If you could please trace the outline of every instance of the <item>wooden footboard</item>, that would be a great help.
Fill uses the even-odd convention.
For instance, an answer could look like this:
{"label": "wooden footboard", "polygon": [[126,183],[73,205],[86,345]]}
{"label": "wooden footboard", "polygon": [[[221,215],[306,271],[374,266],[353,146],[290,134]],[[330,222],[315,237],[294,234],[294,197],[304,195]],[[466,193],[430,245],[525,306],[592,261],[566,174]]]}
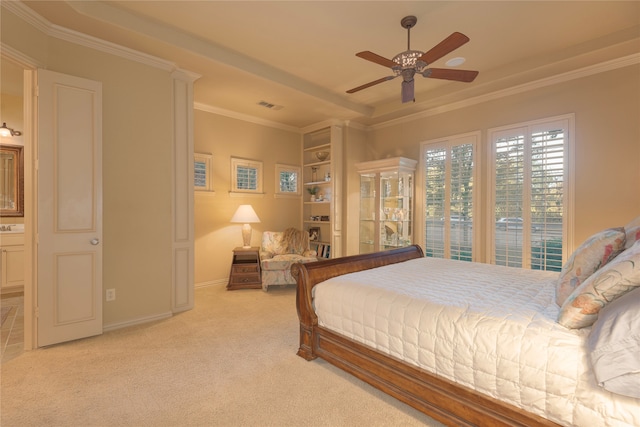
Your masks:
{"label": "wooden footboard", "polygon": [[418,245],[388,251],[358,255],[304,264],[297,264],[293,267],[297,275],[297,289],[296,302],[300,325],[300,346],[297,354],[308,361],[319,357],[445,424],[454,426],[558,426],[548,420],[469,389],[377,351],[319,326],[312,304],[312,290],[314,286],[331,277],[423,257],[423,251]]}

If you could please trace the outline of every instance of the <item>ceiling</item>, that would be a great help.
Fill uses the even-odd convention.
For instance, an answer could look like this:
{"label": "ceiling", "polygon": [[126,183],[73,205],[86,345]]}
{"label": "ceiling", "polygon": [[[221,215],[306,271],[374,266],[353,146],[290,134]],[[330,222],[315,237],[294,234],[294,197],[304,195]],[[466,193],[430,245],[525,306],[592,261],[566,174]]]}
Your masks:
{"label": "ceiling", "polygon": [[[297,129],[303,129],[334,119],[373,125],[414,113],[442,107],[453,103],[526,84],[640,52],[640,2],[530,1],[214,1],[22,1],[26,5],[51,23],[164,59],[200,76],[194,84],[194,100],[199,106],[232,115],[250,117]],[[454,57],[463,56],[467,61],[457,68],[481,71],[473,83],[463,83],[417,77],[415,85],[415,103],[402,104],[400,98],[400,78],[351,94],[344,93],[349,89],[391,74],[385,67],[355,57],[356,52],[369,50],[389,59],[407,48],[407,33],[399,21],[406,15],[415,15],[419,20],[411,32],[411,49],[427,51],[456,30],[470,37],[470,42],[434,63],[433,67],[446,68],[445,62]],[[269,109],[258,105],[261,101],[283,107]]]}

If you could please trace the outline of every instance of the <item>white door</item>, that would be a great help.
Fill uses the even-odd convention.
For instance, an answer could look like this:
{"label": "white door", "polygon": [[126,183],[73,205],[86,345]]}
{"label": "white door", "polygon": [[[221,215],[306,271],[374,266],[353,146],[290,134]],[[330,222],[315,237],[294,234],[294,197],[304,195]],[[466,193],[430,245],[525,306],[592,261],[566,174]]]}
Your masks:
{"label": "white door", "polygon": [[36,166],[37,194],[37,343],[38,347],[95,335],[102,333],[102,177],[101,158],[102,112],[101,83],[45,70],[38,70],[38,118]]}

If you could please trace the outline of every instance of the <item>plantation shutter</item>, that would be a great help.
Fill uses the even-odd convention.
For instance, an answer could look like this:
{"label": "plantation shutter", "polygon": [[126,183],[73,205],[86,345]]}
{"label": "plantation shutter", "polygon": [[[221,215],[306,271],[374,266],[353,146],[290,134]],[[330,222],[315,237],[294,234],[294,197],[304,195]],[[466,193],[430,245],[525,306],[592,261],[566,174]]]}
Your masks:
{"label": "plantation shutter", "polygon": [[563,237],[563,220],[565,216],[565,185],[567,173],[566,163],[568,119],[533,124],[521,127],[490,132],[493,156],[492,173],[493,207],[494,219],[491,262],[500,265],[549,270],[560,270],[562,265]]}
{"label": "plantation shutter", "polygon": [[425,225],[425,252],[427,256],[457,259],[471,261],[473,257],[473,242],[478,230],[474,230],[474,194],[473,189],[475,173],[475,147],[477,134],[454,138],[434,144],[427,144],[423,146],[425,174],[425,209],[424,213]]}

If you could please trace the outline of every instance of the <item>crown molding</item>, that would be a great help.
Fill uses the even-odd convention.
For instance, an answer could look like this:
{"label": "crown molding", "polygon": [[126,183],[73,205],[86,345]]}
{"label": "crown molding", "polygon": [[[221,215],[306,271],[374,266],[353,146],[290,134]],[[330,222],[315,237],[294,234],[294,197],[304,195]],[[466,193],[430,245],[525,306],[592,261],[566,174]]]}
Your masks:
{"label": "crown molding", "polygon": [[249,115],[228,110],[222,108],[216,107],[201,103],[194,102],[194,109],[235,119],[264,126],[292,132],[297,134],[301,134],[303,133],[302,129],[292,126],[286,125],[281,123],[275,122]]}
{"label": "crown molding", "polygon": [[12,47],[0,41],[0,54],[3,58],[7,58],[21,66],[23,68],[28,69],[32,69],[40,67],[42,65],[36,60],[26,55]]}
{"label": "crown molding", "polygon": [[522,93],[589,76],[625,67],[640,63],[640,53],[630,55],[596,64],[542,79],[519,85],[506,89],[492,92],[487,94],[469,98],[465,100],[444,105],[377,124],[368,126],[368,130],[376,130],[409,122],[478,104]]}
{"label": "crown molding", "polygon": [[20,1],[2,1],[2,8],[6,9],[38,30],[48,36],[123,58],[166,71],[172,72],[180,69],[175,63],[125,47],[91,36],[53,24],[29,8]]}

